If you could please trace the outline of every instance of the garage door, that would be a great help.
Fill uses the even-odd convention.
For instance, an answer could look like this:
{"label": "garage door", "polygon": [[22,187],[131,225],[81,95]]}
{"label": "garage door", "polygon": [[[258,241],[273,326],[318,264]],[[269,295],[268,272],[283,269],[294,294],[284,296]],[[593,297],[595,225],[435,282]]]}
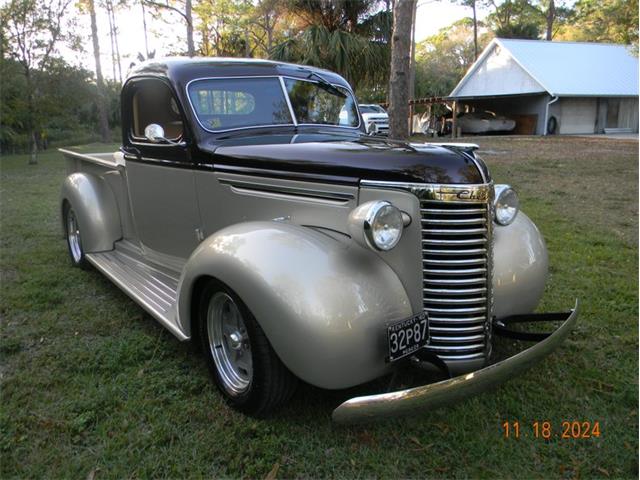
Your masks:
{"label": "garage door", "polygon": [[597,109],[597,99],[561,99],[561,115],[559,119],[559,134],[594,134],[595,128]]}

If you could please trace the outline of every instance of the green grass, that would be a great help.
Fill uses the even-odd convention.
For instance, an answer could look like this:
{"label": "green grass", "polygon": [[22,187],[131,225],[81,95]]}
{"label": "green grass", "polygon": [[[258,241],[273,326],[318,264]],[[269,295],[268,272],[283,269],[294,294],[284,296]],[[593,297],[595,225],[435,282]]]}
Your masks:
{"label": "green grass", "polygon": [[[331,424],[331,409],[354,392],[329,392],[303,386],[288,406],[267,420],[250,419],[227,408],[211,383],[201,358],[189,344],[181,344],[99,273],[71,268],[61,234],[57,201],[65,169],[61,156],[52,151],[41,155],[38,166],[27,166],[27,156],[4,157],[1,161],[1,257],[2,289],[0,345],[0,477],[104,478],[155,477],[265,477],[275,468],[278,477],[417,477],[564,477],[638,477],[638,358],[637,143],[568,139],[492,139],[477,139],[497,181],[508,181],[518,188],[524,208],[544,233],[551,256],[551,276],[541,309],[563,310],[579,297],[583,305],[577,329],[557,352],[527,373],[500,388],[446,408],[380,424],[342,429]],[[533,438],[531,422],[549,420],[557,433],[563,420],[600,421],[601,438],[570,440]],[[521,439],[503,439],[501,422],[520,420]],[[500,342],[499,354],[514,350],[511,342]],[[102,150],[94,145],[83,151]]]}

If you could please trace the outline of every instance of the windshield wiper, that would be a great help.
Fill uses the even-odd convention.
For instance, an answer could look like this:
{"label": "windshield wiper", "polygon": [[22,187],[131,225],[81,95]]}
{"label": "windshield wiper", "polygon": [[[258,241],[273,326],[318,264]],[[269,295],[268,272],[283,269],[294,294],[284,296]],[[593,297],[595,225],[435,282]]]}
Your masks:
{"label": "windshield wiper", "polygon": [[320,88],[334,95],[338,96],[342,98],[347,98],[347,95],[334,86],[321,75],[313,71],[309,71],[309,74],[307,78],[315,77],[319,80],[318,84]]}

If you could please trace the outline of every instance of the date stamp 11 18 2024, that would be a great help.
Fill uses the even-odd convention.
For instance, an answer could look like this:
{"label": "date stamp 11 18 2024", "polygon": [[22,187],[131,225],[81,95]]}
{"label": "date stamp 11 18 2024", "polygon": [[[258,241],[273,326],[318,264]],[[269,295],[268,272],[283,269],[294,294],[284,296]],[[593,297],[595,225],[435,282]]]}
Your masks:
{"label": "date stamp 11 18 2024", "polygon": [[600,421],[588,421],[566,420],[556,423],[547,420],[543,421],[538,420],[527,423],[521,422],[517,420],[513,421],[506,420],[501,425],[502,433],[504,438],[517,439],[524,437],[547,440],[553,439],[570,440],[596,438],[600,438],[601,434]]}

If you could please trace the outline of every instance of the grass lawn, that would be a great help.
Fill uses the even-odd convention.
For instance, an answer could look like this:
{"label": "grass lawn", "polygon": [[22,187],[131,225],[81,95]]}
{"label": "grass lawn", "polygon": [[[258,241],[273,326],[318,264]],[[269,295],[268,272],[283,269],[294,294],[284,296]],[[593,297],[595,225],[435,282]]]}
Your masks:
{"label": "grass lawn", "polygon": [[[28,156],[9,156],[1,159],[1,296],[0,367],[1,393],[0,426],[0,478],[251,477],[366,477],[537,477],[638,477],[638,143],[578,138],[475,138],[497,182],[510,182],[519,192],[523,209],[542,229],[550,252],[551,274],[541,310],[565,310],[579,297],[583,305],[577,329],[557,352],[527,373],[497,389],[446,408],[380,424],[349,428],[334,427],[329,419],[333,408],[354,392],[328,392],[306,386],[300,389],[289,406],[265,421],[248,418],[227,408],[210,380],[203,361],[190,345],[179,342],[98,272],[71,268],[58,217],[58,192],[66,171],[60,154],[51,151],[41,155],[37,166],[27,166]],[[534,438],[532,421],[549,421],[558,434],[563,420],[600,421],[600,438],[568,440]],[[520,421],[520,439],[504,438],[501,425],[505,420]],[[502,351],[510,351],[514,345],[502,343]]]}

